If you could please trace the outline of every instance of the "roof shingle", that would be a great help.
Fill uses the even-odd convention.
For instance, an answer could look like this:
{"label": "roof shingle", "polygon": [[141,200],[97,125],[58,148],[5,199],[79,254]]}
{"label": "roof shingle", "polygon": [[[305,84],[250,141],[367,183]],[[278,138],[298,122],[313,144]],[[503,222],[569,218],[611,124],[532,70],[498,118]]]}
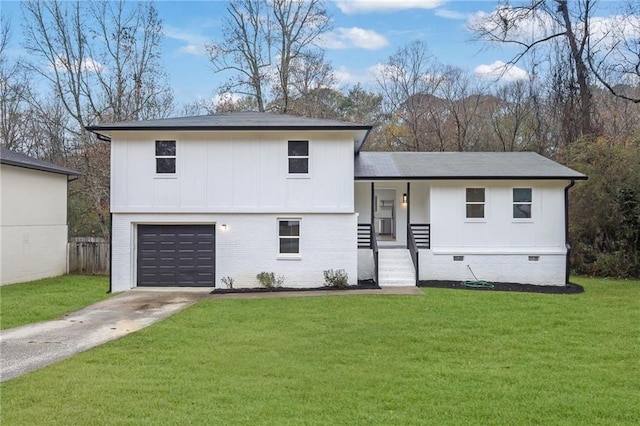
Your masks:
{"label": "roof shingle", "polygon": [[371,179],[513,179],[586,179],[586,176],[578,172],[533,152],[360,152],[355,158],[355,178],[360,180]]}
{"label": "roof shingle", "polygon": [[64,174],[68,176],[75,177],[80,176],[80,173],[67,168],[61,167],[49,162],[31,157],[21,153],[8,149],[4,147],[0,147],[0,163],[20,167],[36,170],[60,174]]}

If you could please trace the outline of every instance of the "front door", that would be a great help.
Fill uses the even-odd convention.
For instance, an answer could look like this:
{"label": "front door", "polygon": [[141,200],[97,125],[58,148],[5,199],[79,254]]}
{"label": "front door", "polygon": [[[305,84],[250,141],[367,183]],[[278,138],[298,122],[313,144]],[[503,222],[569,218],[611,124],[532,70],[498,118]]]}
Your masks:
{"label": "front door", "polygon": [[374,189],[374,227],[378,239],[382,241],[395,241],[396,237],[396,189]]}

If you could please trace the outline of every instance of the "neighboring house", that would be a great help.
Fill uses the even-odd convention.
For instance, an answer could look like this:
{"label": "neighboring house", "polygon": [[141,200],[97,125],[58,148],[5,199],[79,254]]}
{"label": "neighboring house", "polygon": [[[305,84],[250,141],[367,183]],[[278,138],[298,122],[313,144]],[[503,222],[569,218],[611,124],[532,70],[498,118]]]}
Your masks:
{"label": "neighboring house", "polygon": [[1,192],[0,225],[1,254],[0,281],[2,285],[28,281],[64,274],[67,269],[67,186],[69,181],[79,177],[77,172],[0,147],[0,188]]}
{"label": "neighboring house", "polygon": [[375,279],[381,285],[416,285],[416,263],[420,280],[458,280],[471,278],[469,266],[480,279],[548,285],[565,285],[567,268],[566,201],[568,187],[585,176],[533,153],[389,153],[360,152],[371,126],[263,113],[235,113],[98,125],[87,128],[111,144],[112,291],[122,291],[138,286],[222,286],[221,278],[232,277],[236,287],[257,287],[256,274],[263,271],[285,276],[285,287],[315,287],[323,285],[323,269],[345,269],[352,285],[359,279]]}

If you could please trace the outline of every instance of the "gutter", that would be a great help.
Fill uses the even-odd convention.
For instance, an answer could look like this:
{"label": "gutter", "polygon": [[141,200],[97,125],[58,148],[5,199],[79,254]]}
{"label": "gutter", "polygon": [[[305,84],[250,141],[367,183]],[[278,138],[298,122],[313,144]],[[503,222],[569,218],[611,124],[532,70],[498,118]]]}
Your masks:
{"label": "gutter", "polygon": [[569,196],[568,198],[569,189],[575,185],[575,181],[573,178],[564,190],[564,199],[565,207],[564,205],[565,215],[565,246],[567,251],[566,254],[566,262],[565,281],[565,285],[569,285],[570,265],[570,261],[571,247],[569,243]]}

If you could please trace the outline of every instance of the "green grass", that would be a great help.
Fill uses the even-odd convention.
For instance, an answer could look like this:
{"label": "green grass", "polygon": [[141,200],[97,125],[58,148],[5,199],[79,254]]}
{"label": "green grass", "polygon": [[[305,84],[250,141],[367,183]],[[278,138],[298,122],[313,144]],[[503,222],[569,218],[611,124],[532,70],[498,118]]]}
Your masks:
{"label": "green grass", "polygon": [[58,277],[44,279],[31,282],[0,287],[0,329],[5,329],[36,322],[53,319],[59,316],[86,306],[108,297],[108,277],[73,275],[66,275]]}
{"label": "green grass", "polygon": [[640,417],[640,364],[638,356],[640,329],[640,281],[578,279],[587,292],[576,295],[560,295],[424,289],[424,296],[350,296],[243,300],[206,300],[147,329],[1,385],[3,425],[72,424],[267,424],[271,425],[328,424],[440,424],[545,425],[638,424]]}

